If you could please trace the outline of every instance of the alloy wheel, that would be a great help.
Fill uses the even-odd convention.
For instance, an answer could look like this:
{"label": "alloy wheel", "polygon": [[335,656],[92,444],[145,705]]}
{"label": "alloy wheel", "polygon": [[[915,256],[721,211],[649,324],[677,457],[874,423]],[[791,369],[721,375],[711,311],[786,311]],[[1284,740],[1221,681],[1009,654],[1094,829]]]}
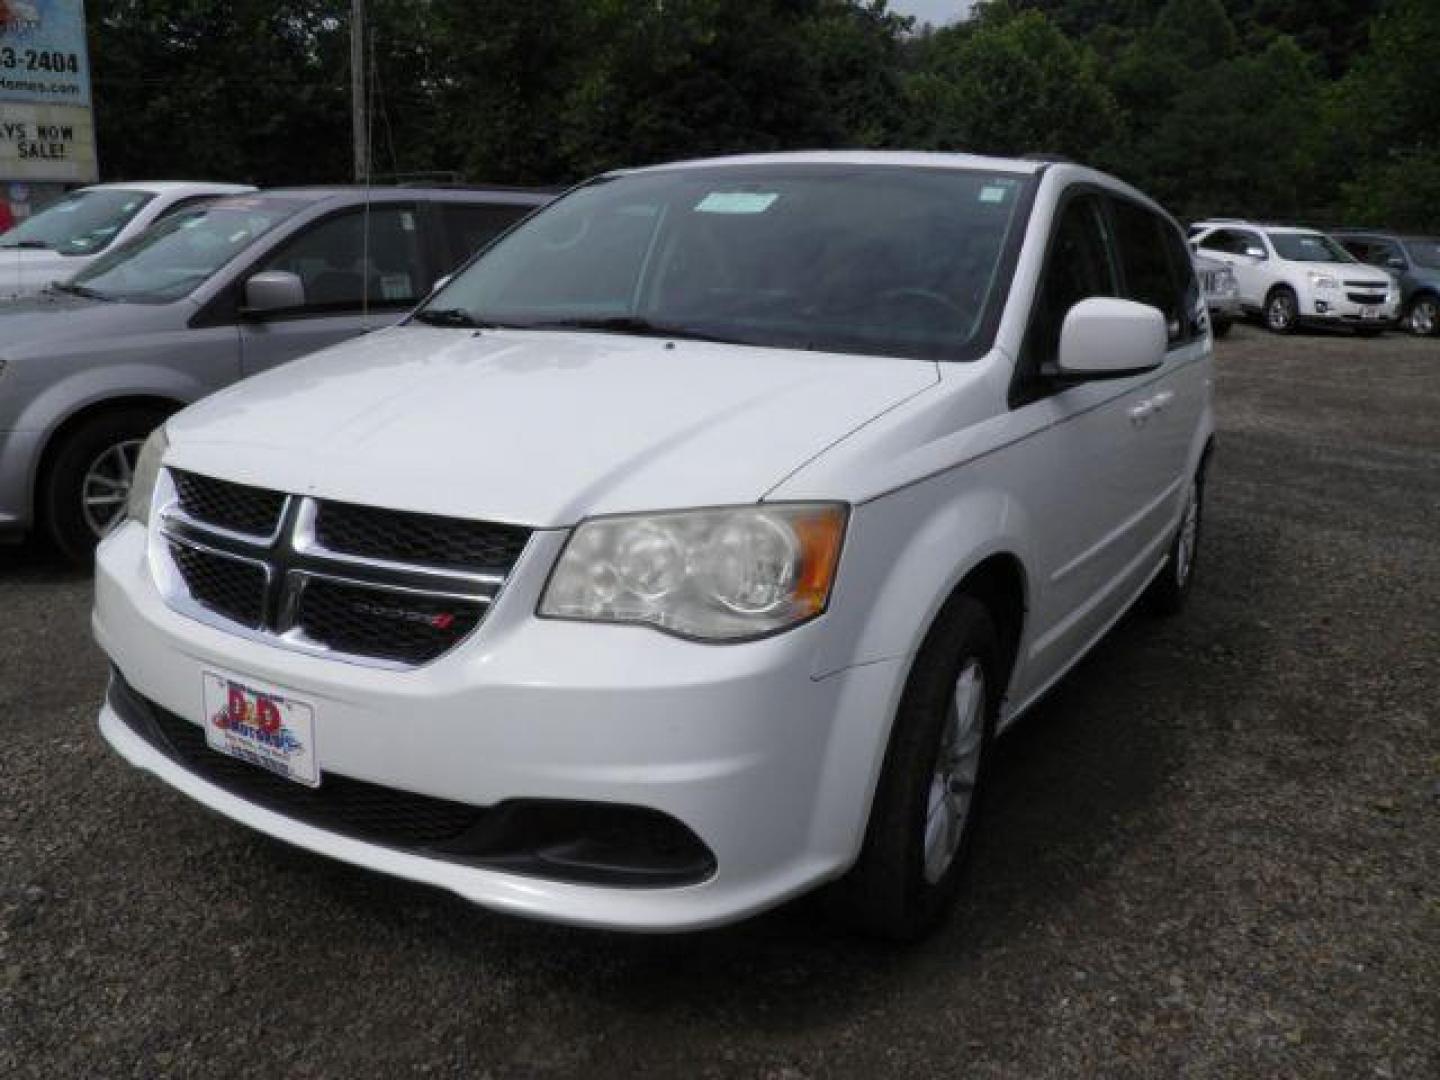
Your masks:
{"label": "alloy wheel", "polygon": [[1415,335],[1428,336],[1436,334],[1437,324],[1440,320],[1440,303],[1433,299],[1423,298],[1415,303],[1412,307],[1410,317],[1410,329]]}
{"label": "alloy wheel", "polygon": [[1295,319],[1294,302],[1287,293],[1281,292],[1274,295],[1270,300],[1267,306],[1267,324],[1271,330],[1282,332],[1290,329]]}
{"label": "alloy wheel", "polygon": [[928,883],[935,884],[943,878],[953,862],[961,844],[978,780],[985,725],[985,684],[983,668],[978,660],[971,659],[963,667],[957,678],[931,777],[923,834],[924,876]]}
{"label": "alloy wheel", "polygon": [[114,444],[102,451],[88,467],[82,480],[81,493],[83,514],[86,524],[97,537],[103,537],[123,516],[128,499],[134,472],[143,440],[131,439]]}

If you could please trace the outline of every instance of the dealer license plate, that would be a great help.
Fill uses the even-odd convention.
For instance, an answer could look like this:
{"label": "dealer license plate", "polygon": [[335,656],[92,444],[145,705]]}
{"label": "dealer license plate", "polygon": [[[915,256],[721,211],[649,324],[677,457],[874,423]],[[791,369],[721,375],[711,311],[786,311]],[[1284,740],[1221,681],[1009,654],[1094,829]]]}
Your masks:
{"label": "dealer license plate", "polygon": [[203,672],[206,741],[212,749],[258,766],[293,781],[313,787],[320,785],[320,777],[314,739],[314,708],[308,703],[213,672]]}
{"label": "dealer license plate", "polygon": [[1371,320],[1381,319],[1382,313],[1382,309],[1378,306],[1367,306],[1362,308],[1361,313],[1362,319]]}

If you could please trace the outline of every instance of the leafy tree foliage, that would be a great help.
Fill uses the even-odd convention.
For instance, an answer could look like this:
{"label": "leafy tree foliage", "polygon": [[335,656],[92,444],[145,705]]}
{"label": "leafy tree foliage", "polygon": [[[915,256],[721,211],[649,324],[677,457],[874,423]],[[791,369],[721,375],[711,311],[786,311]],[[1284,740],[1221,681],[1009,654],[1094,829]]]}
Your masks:
{"label": "leafy tree foliage", "polygon": [[[370,0],[372,151],[376,173],[523,183],[563,183],[618,165],[733,151],[807,147],[903,146],[997,153],[1056,152],[1113,169],[1184,214],[1227,213],[1333,221],[1346,218],[1440,232],[1440,100],[1433,92],[1435,0],[983,0],[966,23],[921,32],[879,0],[558,0],[539,6],[504,0]],[[204,176],[269,184],[342,181],[350,176],[348,0],[89,0],[101,162],[108,177]]]}

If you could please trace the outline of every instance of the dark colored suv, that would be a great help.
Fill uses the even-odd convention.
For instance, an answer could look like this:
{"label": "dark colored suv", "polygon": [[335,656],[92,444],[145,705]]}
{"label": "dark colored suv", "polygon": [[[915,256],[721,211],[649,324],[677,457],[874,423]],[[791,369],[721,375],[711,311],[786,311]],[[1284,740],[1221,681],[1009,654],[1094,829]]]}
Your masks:
{"label": "dark colored suv", "polygon": [[1350,253],[1363,262],[1388,270],[1399,279],[1401,291],[1400,323],[1419,336],[1440,336],[1440,238],[1407,236],[1384,232],[1344,230],[1332,234]]}

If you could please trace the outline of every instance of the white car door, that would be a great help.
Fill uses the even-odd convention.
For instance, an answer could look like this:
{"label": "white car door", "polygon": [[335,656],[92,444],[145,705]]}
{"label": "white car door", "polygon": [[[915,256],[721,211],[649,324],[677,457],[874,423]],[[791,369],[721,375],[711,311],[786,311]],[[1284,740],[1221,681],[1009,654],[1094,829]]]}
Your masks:
{"label": "white car door", "polygon": [[1084,190],[1070,195],[1057,215],[1012,397],[1016,426],[1030,433],[1002,451],[1007,488],[1025,492],[1024,508],[1035,529],[1030,627],[1011,700],[1022,702],[1051,682],[1123,612],[1150,571],[1161,508],[1156,506],[1157,479],[1162,471],[1153,448],[1158,428],[1148,423],[1156,396],[1165,392],[1159,372],[1067,383],[1050,374],[1064,316],[1075,303],[1092,296],[1120,296],[1119,266],[1110,220],[1100,193]]}

